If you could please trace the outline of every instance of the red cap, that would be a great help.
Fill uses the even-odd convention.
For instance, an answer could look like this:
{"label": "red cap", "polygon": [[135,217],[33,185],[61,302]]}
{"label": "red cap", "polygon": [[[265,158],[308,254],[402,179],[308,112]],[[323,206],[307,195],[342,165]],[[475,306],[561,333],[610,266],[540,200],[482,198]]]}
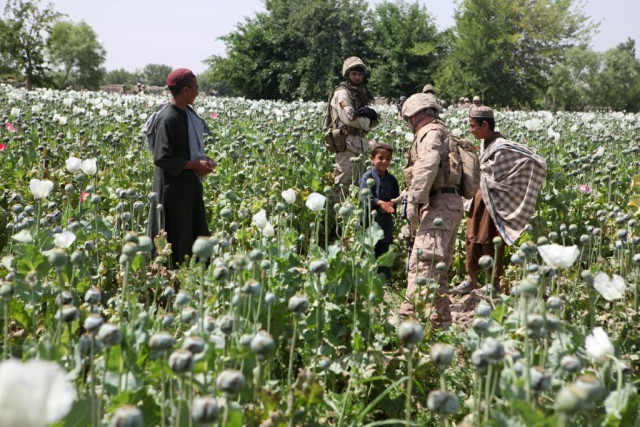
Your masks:
{"label": "red cap", "polygon": [[172,87],[177,85],[185,78],[195,78],[195,76],[191,70],[184,68],[180,68],[172,71],[168,76],[166,82],[167,86]]}

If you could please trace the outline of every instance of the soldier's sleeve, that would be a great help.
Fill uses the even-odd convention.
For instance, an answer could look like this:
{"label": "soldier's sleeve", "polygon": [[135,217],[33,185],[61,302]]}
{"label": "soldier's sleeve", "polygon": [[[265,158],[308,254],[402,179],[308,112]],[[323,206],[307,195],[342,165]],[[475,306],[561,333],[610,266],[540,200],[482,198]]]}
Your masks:
{"label": "soldier's sleeve", "polygon": [[429,193],[437,175],[441,159],[441,151],[444,138],[442,132],[437,129],[430,129],[422,140],[418,142],[417,150],[418,152],[418,159],[413,166],[413,176],[409,193],[414,203],[427,204],[429,200]]}
{"label": "soldier's sleeve", "polygon": [[351,127],[368,131],[370,128],[370,120],[365,117],[356,117],[357,113],[349,98],[348,94],[346,90],[337,90],[334,95],[332,102],[332,106],[338,115],[338,119],[341,123]]}

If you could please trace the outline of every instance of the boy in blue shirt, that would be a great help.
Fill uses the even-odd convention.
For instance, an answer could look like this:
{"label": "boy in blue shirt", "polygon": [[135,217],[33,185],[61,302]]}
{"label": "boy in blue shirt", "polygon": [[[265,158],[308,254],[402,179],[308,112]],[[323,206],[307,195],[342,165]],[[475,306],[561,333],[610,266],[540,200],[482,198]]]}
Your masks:
{"label": "boy in blue shirt", "polygon": [[[360,189],[367,188],[367,179],[374,179],[375,185],[371,188],[370,205],[371,211],[376,211],[375,221],[377,222],[384,232],[384,238],[376,243],[375,250],[375,254],[377,258],[389,250],[389,246],[393,240],[393,216],[396,206],[392,200],[399,197],[399,186],[396,178],[391,174],[388,171],[392,159],[393,149],[391,145],[383,143],[375,143],[372,148],[370,158],[372,166],[360,179]],[[379,272],[383,273],[388,281],[391,275],[389,267],[380,267]]]}

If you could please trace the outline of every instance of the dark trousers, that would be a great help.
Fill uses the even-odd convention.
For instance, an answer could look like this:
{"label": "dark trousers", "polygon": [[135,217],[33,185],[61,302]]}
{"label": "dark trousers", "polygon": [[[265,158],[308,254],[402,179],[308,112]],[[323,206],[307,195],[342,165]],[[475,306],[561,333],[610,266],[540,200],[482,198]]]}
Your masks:
{"label": "dark trousers", "polygon": [[[385,242],[386,239],[377,242],[374,250],[376,258],[377,258],[389,251],[390,244]],[[378,267],[377,272],[383,274],[386,278],[387,282],[391,277],[391,271],[390,267],[382,267]]]}
{"label": "dark trousers", "polygon": [[[472,242],[465,238],[466,250],[466,258],[465,263],[468,276],[473,280],[477,281],[478,275],[481,269],[478,262],[483,255],[490,255],[494,260],[495,276],[493,284],[495,290],[499,292],[500,290],[500,279],[504,274],[504,245],[501,245],[498,249],[496,259],[495,246],[491,243],[484,244]],[[490,280],[492,273],[492,269],[486,271]]]}

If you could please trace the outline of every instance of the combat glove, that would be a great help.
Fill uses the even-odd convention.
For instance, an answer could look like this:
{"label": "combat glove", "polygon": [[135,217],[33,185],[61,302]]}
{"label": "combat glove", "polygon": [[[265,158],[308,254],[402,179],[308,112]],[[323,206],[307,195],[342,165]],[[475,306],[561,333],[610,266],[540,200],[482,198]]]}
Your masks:
{"label": "combat glove", "polygon": [[408,221],[409,221],[413,229],[417,229],[420,223],[421,218],[420,217],[421,212],[422,204],[417,203],[413,198],[409,197],[407,203],[406,213]]}
{"label": "combat glove", "polygon": [[369,107],[362,107],[357,110],[357,113],[358,117],[366,117],[368,118],[372,121],[378,121],[378,115],[376,111]]}

